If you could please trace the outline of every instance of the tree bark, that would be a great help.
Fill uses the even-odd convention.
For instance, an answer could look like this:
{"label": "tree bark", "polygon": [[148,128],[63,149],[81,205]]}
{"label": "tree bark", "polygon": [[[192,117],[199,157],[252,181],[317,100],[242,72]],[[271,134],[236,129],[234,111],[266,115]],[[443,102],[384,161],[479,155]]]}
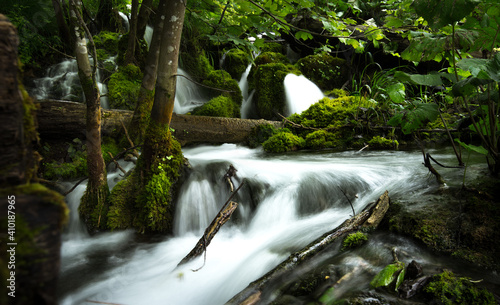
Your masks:
{"label": "tree bark", "polygon": [[60,0],[52,0],[52,2],[58,27],[59,29],[59,33],[64,46],[67,51],[72,50],[74,44],[73,43],[69,28],[65,18],[64,12]]}
{"label": "tree bark", "polygon": [[149,17],[151,13],[153,10],[153,0],[143,0],[138,14],[137,25],[137,37],[138,37],[142,39],[144,37],[147,24],[148,24]]}
{"label": "tree bark", "polygon": [[[157,78],[158,64],[160,52],[161,42],[164,24],[164,19],[159,17],[166,15],[167,1],[161,0],[159,4],[157,17],[155,18],[155,22],[153,34],[146,61],[145,69],[137,102],[133,117],[129,127],[131,139],[136,143],[141,143],[143,142],[145,130],[147,126],[152,107],[154,95],[154,91]],[[145,5],[144,1],[142,5]]]}
{"label": "tree bark", "polygon": [[[338,227],[317,239],[302,250],[289,256],[289,258],[263,276],[259,279],[251,283],[243,290],[226,303],[226,305],[247,304],[245,305],[256,304],[259,302],[269,303],[272,299],[276,297],[276,288],[287,285],[295,277],[291,275],[298,267],[303,265],[308,261],[317,256],[332,243],[357,230],[361,227],[366,227],[373,228],[377,226],[387,210],[385,207],[389,205],[389,198],[387,190],[375,203],[370,204],[360,213],[347,220]],[[265,289],[269,286],[271,289]]]}
{"label": "tree bark", "polygon": [[138,0],[132,0],[131,18],[130,23],[128,40],[127,49],[125,54],[124,65],[135,63],[135,54],[137,34],[137,21],[138,15],[137,17],[139,2]]}
{"label": "tree bark", "polygon": [[88,56],[87,44],[84,31],[82,30],[85,26],[81,18],[81,0],[70,0],[70,10],[76,38],[75,43],[75,47],[79,78],[83,89],[86,101],[86,146],[87,152],[88,182],[85,196],[83,198],[79,209],[81,215],[86,223],[88,228],[92,231],[96,230],[101,223],[100,217],[104,207],[109,190],[107,186],[106,170],[101,148],[101,115],[100,96],[95,76],[95,71],[92,70]]}
{"label": "tree bark", "polygon": [[160,124],[170,125],[175,100],[176,80],[180,44],[187,1],[177,1],[169,0],[167,3],[167,10],[168,14],[159,16],[165,19],[166,23],[162,34],[161,55],[159,61],[157,84],[155,92],[155,97],[151,114],[151,119]]}

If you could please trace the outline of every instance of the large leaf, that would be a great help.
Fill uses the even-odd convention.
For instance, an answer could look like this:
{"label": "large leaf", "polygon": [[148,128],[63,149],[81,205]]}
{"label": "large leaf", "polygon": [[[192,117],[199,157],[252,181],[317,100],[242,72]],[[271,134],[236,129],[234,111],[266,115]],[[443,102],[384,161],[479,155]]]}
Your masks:
{"label": "large leaf", "polygon": [[453,85],[452,90],[453,95],[458,96],[469,96],[473,94],[476,90],[477,86],[479,86],[487,84],[493,82],[493,80],[489,79],[483,79],[476,77],[470,77],[460,81]]}
{"label": "large leaf", "polygon": [[436,73],[426,74],[409,74],[401,71],[397,71],[394,75],[395,78],[400,80],[401,81],[406,82],[417,85],[432,86],[439,86],[443,84],[441,77],[441,75]]}
{"label": "large leaf", "polygon": [[488,79],[492,80],[496,82],[500,82],[500,53],[496,53],[491,59],[483,59],[469,58],[461,60],[457,64],[461,69],[467,70],[471,72],[472,76],[482,79]]}
{"label": "large leaf", "polygon": [[447,25],[456,23],[470,14],[479,3],[479,0],[443,0],[439,1],[433,0],[415,0],[412,5],[418,15],[423,17],[428,22],[429,26],[435,29],[439,29]]}
{"label": "large leaf", "polygon": [[374,288],[381,287],[386,287],[393,283],[404,268],[404,263],[400,262],[395,262],[397,263],[390,264],[388,265],[377,274],[370,283],[370,286]]}
{"label": "large leaf", "polygon": [[404,134],[409,134],[418,129],[423,127],[428,122],[436,120],[439,113],[437,104],[431,103],[413,102],[413,104],[409,106],[402,111],[393,116],[387,123],[391,126],[401,126],[402,130]]}
{"label": "large leaf", "polygon": [[474,151],[480,154],[487,155],[488,155],[488,151],[482,146],[476,146],[471,144],[467,144],[460,141],[458,138],[453,139],[463,147],[470,151]]}

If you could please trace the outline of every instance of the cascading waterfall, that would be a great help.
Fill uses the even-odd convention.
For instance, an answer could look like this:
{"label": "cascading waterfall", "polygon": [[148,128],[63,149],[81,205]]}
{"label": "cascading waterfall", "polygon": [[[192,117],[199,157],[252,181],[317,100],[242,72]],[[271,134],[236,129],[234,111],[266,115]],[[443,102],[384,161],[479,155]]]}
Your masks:
{"label": "cascading waterfall", "polygon": [[324,97],[322,91],[312,82],[302,75],[298,76],[294,74],[290,74],[285,77],[284,83],[286,99],[285,114],[287,117],[295,113],[299,114],[303,111],[307,109],[313,104],[317,102]]}
{"label": "cascading waterfall", "polygon": [[[35,99],[40,100],[51,99],[68,101],[85,102],[85,97],[79,80],[77,63],[75,59],[67,59],[48,68],[45,77],[33,80],[35,87],[30,93]],[[101,96],[101,106],[105,109],[109,109],[109,104],[107,96],[105,96],[107,92],[107,87],[101,80],[101,71],[97,68],[96,80]],[[90,58],[91,65],[94,59]]]}
{"label": "cascading waterfall", "polygon": [[[152,242],[137,242],[130,231],[107,233],[78,242],[67,241],[63,244],[60,304],[78,304],[86,300],[126,304],[164,304],[222,304],[249,284],[311,241],[339,225],[353,213],[342,192],[351,198],[357,213],[369,202],[373,201],[387,189],[393,199],[399,196],[420,196],[434,184],[421,164],[421,154],[397,151],[385,152],[345,152],[299,153],[269,156],[260,149],[250,149],[231,144],[220,146],[206,146],[184,149],[184,154],[190,161],[193,172],[182,186],[177,204],[174,235]],[[205,266],[197,272],[190,271],[204,265],[202,256],[174,271],[176,265],[194,246],[207,226],[230,195],[229,190],[222,178],[231,163],[237,169],[236,186],[244,180],[245,184],[234,199],[239,205],[231,219],[217,234],[207,249]],[[376,240],[373,245],[382,258],[386,245]],[[341,262],[346,265],[353,264],[360,258],[347,256]],[[416,251],[410,243],[397,245],[410,252]],[[453,160],[452,154],[440,155],[440,160]]]}
{"label": "cascading waterfall", "polygon": [[177,74],[186,76],[187,77],[178,76],[176,84],[176,92],[174,108],[174,112],[178,114],[183,114],[187,113],[191,111],[195,108],[204,104],[209,100],[201,94],[202,90],[200,90],[200,86],[187,79],[190,78],[189,74],[180,68],[177,69]]}

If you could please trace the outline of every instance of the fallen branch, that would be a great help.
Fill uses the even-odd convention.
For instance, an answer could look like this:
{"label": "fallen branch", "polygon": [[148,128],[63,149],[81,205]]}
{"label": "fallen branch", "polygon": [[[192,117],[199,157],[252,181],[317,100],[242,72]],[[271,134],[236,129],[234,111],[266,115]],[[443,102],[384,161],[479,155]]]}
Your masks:
{"label": "fallen branch", "polygon": [[[241,188],[245,184],[242,182],[238,188],[234,191],[226,202],[221,209],[217,215],[206,229],[203,235],[192,250],[180,261],[177,267],[190,261],[199,256],[204,252],[206,256],[206,249],[215,235],[219,230],[230,218],[232,214],[239,204],[231,200],[234,196]],[[204,261],[203,266],[192,271],[197,271],[203,267],[205,263]]]}
{"label": "fallen branch", "polygon": [[[276,297],[277,286],[283,287],[292,282],[297,275],[293,273],[298,271],[299,267],[303,266],[305,262],[317,257],[325,248],[346,235],[355,231],[362,227],[376,228],[384,216],[389,206],[389,197],[386,190],[383,195],[374,203],[370,204],[360,213],[343,222],[341,225],[317,239],[300,251],[290,255],[289,258],[270,271],[259,279],[251,283],[243,290],[226,303],[226,305],[256,304],[259,303],[266,304]],[[305,265],[304,269],[310,270]]]}

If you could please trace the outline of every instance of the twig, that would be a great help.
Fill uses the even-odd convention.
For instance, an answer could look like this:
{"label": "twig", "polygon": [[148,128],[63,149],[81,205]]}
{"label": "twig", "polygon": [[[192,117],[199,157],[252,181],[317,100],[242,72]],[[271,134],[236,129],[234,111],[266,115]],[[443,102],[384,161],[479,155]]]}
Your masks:
{"label": "twig", "polygon": [[112,159],[111,161],[114,162],[114,163],[116,167],[116,168],[120,169],[126,176],[127,173],[119,164],[114,158],[111,152],[108,152],[108,153]]}
{"label": "twig", "polygon": [[357,152],[361,152],[365,149],[369,147],[368,143],[367,145],[366,145]]}
{"label": "twig", "polygon": [[357,215],[355,213],[355,211],[353,205],[351,201],[348,197],[347,195],[342,188],[339,187],[339,188],[344,195],[345,197],[348,201],[351,207],[353,212],[353,216]]}
{"label": "twig", "polygon": [[87,179],[89,178],[87,177],[85,177],[83,178],[76,183],[70,190],[64,193],[63,192],[63,196],[66,196],[70,193],[80,184]]}

